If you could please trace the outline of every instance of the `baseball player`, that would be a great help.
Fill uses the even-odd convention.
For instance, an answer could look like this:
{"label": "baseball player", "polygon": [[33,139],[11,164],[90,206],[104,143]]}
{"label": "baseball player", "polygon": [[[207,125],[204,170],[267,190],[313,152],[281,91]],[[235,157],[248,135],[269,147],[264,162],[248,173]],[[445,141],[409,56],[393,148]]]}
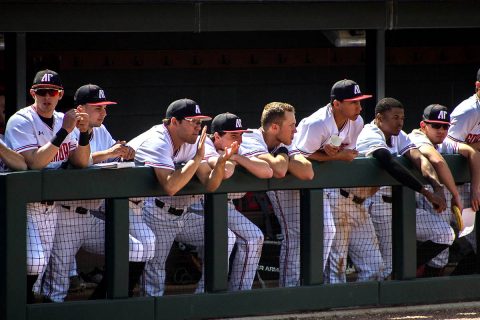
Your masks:
{"label": "baseball player", "polygon": [[[358,281],[377,280],[381,279],[383,271],[383,263],[376,236],[374,227],[368,214],[366,205],[357,188],[343,189],[325,189],[327,208],[330,209],[329,202],[334,213],[330,214],[330,210],[325,210],[324,221],[326,227],[324,242],[325,263],[329,257],[328,267],[325,273],[327,283],[341,283],[346,282],[346,273],[347,257],[348,253],[358,272]],[[330,103],[300,122],[294,140],[294,146],[309,159],[323,162],[336,160],[351,161],[356,157],[358,153],[355,148],[357,138],[363,127],[363,120],[360,114],[362,109],[360,101],[372,97],[362,93],[358,84],[351,80],[344,79],[337,82],[332,86]]]}
{"label": "baseball player", "polygon": [[[466,143],[476,150],[480,151],[480,77],[480,69],[478,69],[475,85],[475,93],[471,96],[460,103],[451,113],[451,125],[448,131],[448,137],[454,141]],[[465,237],[472,246],[473,251],[469,254],[460,262],[455,271],[458,274],[465,274],[473,272],[469,266],[476,261],[477,244],[476,243],[476,232],[473,232]],[[472,208],[475,208],[480,201],[480,189],[476,186],[470,183],[466,183],[457,187],[465,203],[470,203]]]}
{"label": "baseball player", "polygon": [[[64,114],[55,111],[55,107],[63,96],[63,87],[59,76],[56,72],[47,69],[38,72],[35,77],[30,92],[34,100],[33,104],[18,111],[8,120],[5,137],[8,146],[23,156],[27,165],[31,169],[58,169],[69,160],[74,166],[81,167],[88,166],[90,150],[89,146],[88,121],[88,115],[80,108],[72,109]],[[40,203],[27,203],[27,245],[28,255],[39,257],[31,261],[27,261],[27,281],[28,301],[33,302],[32,288],[39,275],[43,273],[45,267],[49,260],[55,232],[56,217],[53,202],[48,201]],[[72,132],[76,126],[81,132],[78,144],[72,137]]]}
{"label": "baseball player", "polygon": [[[375,119],[364,127],[357,140],[356,148],[360,154],[376,158],[382,167],[396,179],[404,185],[422,194],[433,206],[436,212],[440,213],[446,209],[446,204],[443,186],[440,182],[434,169],[428,160],[418,150],[415,145],[402,130],[404,119],[404,107],[398,100],[391,98],[384,98],[377,103],[375,110]],[[370,212],[377,235],[381,252],[385,266],[384,277],[388,277],[392,270],[392,239],[391,216],[392,202],[391,187],[382,187],[378,193],[378,188],[365,188],[364,197],[372,195]],[[442,233],[442,237],[431,239],[425,239],[417,245],[417,267],[423,265],[449,246],[453,242],[454,234],[450,228],[448,232]],[[402,155],[407,157],[422,174],[425,179],[433,186],[433,192],[423,186],[421,182],[407,169],[394,159]],[[443,219],[438,219],[427,226],[435,230],[440,230],[444,225]],[[424,228],[417,208],[417,235],[419,228]]]}
{"label": "baseball player", "polygon": [[[235,206],[231,200],[243,197],[244,193],[228,193],[228,228],[235,234],[236,238],[237,251],[232,262],[229,284],[229,290],[233,291],[251,289],[261,255],[264,237],[262,231],[246,217],[236,210]],[[205,157],[212,167],[216,164],[218,157],[234,142],[238,143],[240,147],[237,153],[232,154],[228,163],[233,163],[233,168],[227,175],[231,175],[236,165],[240,165],[259,178],[272,178],[273,172],[268,163],[253,156],[247,157],[243,155],[245,151],[241,146],[243,133],[250,132],[243,127],[241,119],[232,113],[223,113],[216,116],[211,123],[211,136],[206,138],[205,149]]]}
{"label": "baseball player", "polygon": [[[206,127],[200,133],[202,120],[210,120],[211,118],[202,114],[199,106],[195,101],[188,99],[180,99],[171,103],[167,109],[164,124],[157,125],[133,139],[128,144],[136,151],[135,160],[153,168],[159,182],[163,187],[168,196],[161,196],[146,199],[143,209],[144,220],[154,233],[156,237],[154,258],[146,263],[144,276],[145,280],[145,293],[149,296],[160,296],[164,294],[165,278],[165,263],[174,240],[196,246],[200,256],[203,257],[204,221],[203,216],[187,211],[188,207],[199,201],[202,195],[189,195],[175,196],[190,180],[195,174],[208,191],[216,190],[224,177],[225,169],[225,163],[238,148],[238,144],[233,143],[217,161],[215,166],[212,170],[204,158],[205,149]],[[229,229],[228,234],[228,256],[230,254],[235,242],[235,236]],[[203,292],[204,286],[202,277],[195,292]]]}
{"label": "baseball player", "polygon": [[[306,158],[293,148],[292,143],[296,129],[295,108],[289,104],[281,102],[271,102],[264,107],[261,118],[261,127],[243,135],[242,148],[246,149],[242,154],[249,157],[254,156],[267,162],[273,170],[273,177],[282,178],[289,172],[300,179],[312,179],[314,174],[311,164]],[[300,198],[298,190],[279,190],[275,191],[268,191],[267,194],[272,204],[275,214],[278,219],[284,238],[281,245],[280,262],[279,286],[288,287],[300,285]]]}
{"label": "baseball player", "polygon": [[[449,126],[450,126],[450,117],[447,107],[437,104],[433,104],[426,107],[423,114],[423,119],[420,123],[420,128],[414,130],[409,134],[409,138],[416,144],[422,154],[429,159],[439,176],[441,182],[445,184],[452,196],[451,206],[456,205],[461,212],[463,208],[462,200],[451,172],[449,168],[441,154],[460,154],[464,156],[468,159],[472,176],[472,184],[473,188],[478,190],[480,186],[479,174],[480,166],[480,154],[467,144],[454,141],[450,139],[446,139]],[[441,275],[445,266],[448,262],[449,253],[447,249],[426,264],[423,271],[423,276],[437,276]],[[426,212],[430,215],[422,217],[426,220],[425,224],[437,219],[436,215],[431,209]],[[440,214],[447,225],[451,221],[451,215],[447,210]],[[417,200],[422,208],[429,208],[428,204],[422,198]],[[477,211],[480,203],[477,201],[472,202],[472,208]],[[432,232],[429,228],[425,228],[425,232]]]}
{"label": "baseball player", "polygon": [[[105,223],[103,214],[103,199],[98,200],[57,202],[58,214],[55,239],[49,264],[47,268],[43,290],[49,301],[58,302],[63,302],[68,292],[69,282],[69,272],[75,261],[75,255],[81,247],[90,252],[103,255],[105,251]],[[91,156],[90,160],[92,164],[122,159],[127,160],[133,160],[134,152],[132,148],[125,146],[126,142],[122,141],[115,141],[102,123],[105,119],[107,106],[117,103],[107,100],[104,90],[97,85],[89,84],[80,87],[76,92],[74,98],[75,105],[82,107],[89,116],[89,127]],[[142,220],[140,203],[130,202],[129,255],[129,296],[133,296],[133,290],[141,275],[146,261],[153,257],[155,238],[152,231],[148,228]],[[106,277],[104,277],[90,298],[106,298]],[[78,141],[80,134],[79,130],[74,130],[74,136]]]}

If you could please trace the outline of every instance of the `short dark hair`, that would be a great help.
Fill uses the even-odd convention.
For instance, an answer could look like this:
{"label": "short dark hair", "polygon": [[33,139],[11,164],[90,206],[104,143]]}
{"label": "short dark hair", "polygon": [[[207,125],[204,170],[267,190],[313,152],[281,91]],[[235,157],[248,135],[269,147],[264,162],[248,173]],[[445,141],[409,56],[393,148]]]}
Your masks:
{"label": "short dark hair", "polygon": [[404,107],[402,103],[396,99],[389,97],[380,100],[377,104],[375,108],[375,115],[380,114],[378,113],[383,114],[393,108],[397,108],[404,109]]}
{"label": "short dark hair", "polygon": [[265,128],[274,123],[281,124],[285,117],[285,112],[296,112],[293,106],[287,103],[279,102],[272,102],[265,105],[261,118],[261,128]]}

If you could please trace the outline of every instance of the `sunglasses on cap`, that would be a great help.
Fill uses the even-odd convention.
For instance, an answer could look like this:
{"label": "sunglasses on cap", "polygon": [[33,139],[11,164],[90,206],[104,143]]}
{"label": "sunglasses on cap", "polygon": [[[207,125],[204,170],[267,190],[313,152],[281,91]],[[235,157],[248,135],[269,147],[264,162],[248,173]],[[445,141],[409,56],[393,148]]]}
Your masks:
{"label": "sunglasses on cap", "polygon": [[441,124],[443,123],[438,123],[426,122],[425,120],[425,123],[429,125],[434,129],[438,129],[442,128],[446,130],[448,130],[450,126],[450,124],[445,123]]}
{"label": "sunglasses on cap", "polygon": [[40,88],[38,89],[34,89],[34,91],[36,95],[44,97],[45,96],[48,94],[49,96],[54,97],[58,96],[59,94],[62,90],[58,89],[44,88]]}

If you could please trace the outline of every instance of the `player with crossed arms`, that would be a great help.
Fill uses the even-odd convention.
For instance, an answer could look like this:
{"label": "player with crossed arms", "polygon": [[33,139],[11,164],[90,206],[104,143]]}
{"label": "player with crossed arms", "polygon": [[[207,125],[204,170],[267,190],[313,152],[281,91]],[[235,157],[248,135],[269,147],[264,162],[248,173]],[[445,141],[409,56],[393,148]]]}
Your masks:
{"label": "player with crossed arms", "polygon": [[[423,118],[420,124],[420,128],[414,130],[409,134],[409,138],[413,141],[423,155],[428,158],[438,174],[441,181],[451,193],[452,197],[451,206],[457,206],[460,213],[463,208],[462,200],[451,172],[442,154],[460,154],[467,158],[469,163],[472,180],[472,189],[480,190],[480,154],[467,144],[454,141],[447,138],[447,134],[450,123],[450,114],[445,106],[437,104],[433,104],[426,107],[423,113]],[[451,232],[449,224],[452,216],[448,209],[439,214],[435,213],[430,204],[426,202],[424,197],[418,197],[417,193],[417,202],[420,208],[424,209],[425,213],[422,217],[418,217],[418,210],[417,213],[417,221],[420,218],[426,222],[420,223],[421,230],[420,235],[417,228],[417,239],[421,241],[427,235],[433,233],[437,233],[437,237],[443,235],[439,231],[443,229],[447,234]],[[445,266],[448,262],[449,254],[449,250],[446,249],[427,263],[423,268],[423,274],[417,274],[425,277],[441,275]],[[480,202],[477,200],[471,203],[473,210],[478,211]],[[439,230],[437,221],[438,217],[444,220],[443,228]],[[454,219],[461,219],[461,216]]]}
{"label": "player with crossed arms", "polygon": [[[357,140],[356,148],[360,154],[378,159],[380,166],[402,184],[421,194],[431,203],[438,214],[446,209],[446,203],[443,186],[440,182],[434,169],[428,160],[417,148],[402,129],[404,121],[404,107],[398,100],[391,98],[384,98],[378,102],[375,108],[375,119],[364,127]],[[371,202],[370,213],[377,235],[381,252],[385,266],[384,277],[388,277],[392,271],[392,200],[391,187],[382,187],[380,188],[365,188],[372,196]],[[449,246],[453,241],[455,235],[448,230],[439,238],[426,239],[417,245],[417,267],[423,265]],[[398,156],[406,156],[433,188],[433,192],[427,188],[407,169],[394,159]],[[442,219],[437,219],[438,231],[444,225]],[[417,231],[422,221],[417,212]],[[437,227],[431,224],[432,229]]]}
{"label": "player with crossed arms", "polygon": [[[88,127],[88,114],[81,108],[72,109],[64,114],[54,110],[63,95],[63,86],[59,76],[55,71],[46,69],[38,72],[34,79],[30,94],[34,100],[33,104],[16,112],[8,121],[5,136],[7,145],[24,157],[29,169],[58,169],[68,161],[77,167],[87,167],[90,153]],[[49,260],[54,237],[57,214],[53,201],[47,201],[40,203],[27,203],[27,257],[33,257],[32,260],[27,259],[27,282],[28,302],[33,302],[34,297],[32,291],[35,282],[43,272]],[[80,138],[77,144],[71,133],[76,127],[81,131]],[[40,288],[40,282],[37,282],[36,288]]]}
{"label": "player with crossed arms", "polygon": [[[167,109],[163,124],[157,125],[133,139],[128,144],[136,151],[135,160],[153,168],[158,181],[168,196],[160,196],[146,199],[143,209],[144,220],[154,233],[156,237],[154,258],[147,262],[144,275],[145,279],[145,293],[149,296],[160,296],[164,294],[165,280],[165,263],[174,240],[196,246],[200,256],[203,257],[204,239],[204,217],[191,212],[187,212],[187,208],[193,204],[198,203],[203,195],[175,195],[196,175],[208,191],[213,191],[217,189],[224,177],[225,171],[225,164],[232,154],[237,152],[238,144],[234,143],[220,156],[213,170],[204,158],[205,150],[206,126],[200,133],[202,120],[210,120],[211,118],[202,114],[199,106],[195,101],[188,99],[180,99],[171,103]],[[228,230],[228,257],[232,250],[236,239],[234,234]],[[203,275],[197,287],[196,292],[203,292],[204,288]]]}
{"label": "player with crossed arms", "polygon": [[[261,255],[264,237],[262,231],[246,217],[236,210],[235,206],[231,199],[241,198],[245,193],[228,193],[228,228],[235,234],[237,249],[232,263],[230,277],[228,285],[230,291],[251,289]],[[244,155],[245,151],[242,145],[242,134],[251,132],[243,127],[241,119],[237,116],[231,113],[223,113],[216,116],[211,123],[211,136],[206,138],[205,147],[205,157],[211,166],[214,167],[220,155],[235,142],[240,145],[237,153],[232,154],[226,166],[227,172],[225,178],[227,178],[233,174],[236,165],[241,166],[254,175],[259,178],[272,178],[273,172],[268,163],[253,156],[248,157]]]}
{"label": "player with crossed arms", "polygon": [[[331,283],[341,283],[346,282],[346,276],[347,254],[351,258],[358,272],[358,281],[378,280],[382,278],[383,263],[374,228],[368,213],[365,197],[362,193],[363,188],[345,188],[343,189],[326,189],[324,216],[324,263],[329,262],[325,270],[326,282]],[[330,103],[300,122],[294,140],[295,147],[309,159],[322,162],[339,160],[344,161],[351,161],[359,154],[355,149],[357,138],[363,127],[363,120],[360,114],[362,109],[360,101],[372,97],[362,93],[358,84],[351,80],[344,79],[337,82],[332,86],[331,91]]]}
{"label": "player with crossed arms", "polygon": [[[254,156],[267,162],[272,169],[274,178],[282,178],[289,172],[299,179],[306,180],[312,180],[314,175],[311,163],[293,147],[292,142],[296,129],[295,108],[289,104],[281,102],[271,102],[264,107],[261,118],[261,127],[243,135],[242,146],[245,150],[243,154],[248,157]],[[280,225],[284,239],[282,240],[279,265],[280,267],[279,286],[283,287],[300,286],[300,199],[298,190],[279,190],[277,191],[268,191],[267,194],[272,204],[276,216]]]}
{"label": "player with crossed arms", "polygon": [[[43,290],[50,301],[57,302],[63,302],[68,292],[69,282],[69,272],[75,262],[75,256],[81,246],[88,252],[105,255],[105,219],[103,213],[103,199],[98,200],[61,202],[58,217],[54,243],[51,256],[51,260],[47,269]],[[120,160],[133,160],[134,152],[132,148],[126,146],[124,141],[115,141],[102,123],[107,115],[106,107],[117,103],[107,100],[103,89],[96,85],[90,84],[79,87],[74,96],[75,105],[82,107],[89,116],[90,149],[91,149],[90,164]],[[133,290],[143,271],[145,262],[153,257],[155,238],[153,233],[142,220],[141,206],[130,201],[129,228],[129,296],[133,296]],[[104,276],[92,295],[89,299],[106,298],[106,277]],[[75,138],[79,139],[80,132],[75,129],[74,134]]]}

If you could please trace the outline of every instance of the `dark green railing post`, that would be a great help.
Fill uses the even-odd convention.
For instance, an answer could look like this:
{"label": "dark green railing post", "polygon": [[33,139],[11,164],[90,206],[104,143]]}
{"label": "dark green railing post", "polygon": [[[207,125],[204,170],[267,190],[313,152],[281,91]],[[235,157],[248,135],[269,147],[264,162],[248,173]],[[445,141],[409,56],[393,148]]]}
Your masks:
{"label": "dark green railing post", "polygon": [[106,205],[105,250],[106,258],[107,298],[115,299],[128,297],[128,273],[129,241],[128,234],[129,228],[128,199],[106,199]]}
{"label": "dark green railing post", "polygon": [[300,199],[301,247],[301,276],[303,285],[316,285],[323,283],[323,236],[324,232],[323,217],[323,189],[302,189],[300,192]]}
{"label": "dark green railing post", "polygon": [[416,278],[416,209],[415,192],[407,187],[399,186],[393,186],[392,191],[393,200],[392,207],[392,248],[393,270],[393,277],[397,280],[404,280]]}
{"label": "dark green railing post", "polygon": [[228,243],[227,222],[228,218],[227,197],[226,193],[221,194],[205,194],[205,208],[204,212],[205,220],[205,257],[204,261],[205,283],[205,288],[207,292],[212,292],[227,291],[228,261]]}

